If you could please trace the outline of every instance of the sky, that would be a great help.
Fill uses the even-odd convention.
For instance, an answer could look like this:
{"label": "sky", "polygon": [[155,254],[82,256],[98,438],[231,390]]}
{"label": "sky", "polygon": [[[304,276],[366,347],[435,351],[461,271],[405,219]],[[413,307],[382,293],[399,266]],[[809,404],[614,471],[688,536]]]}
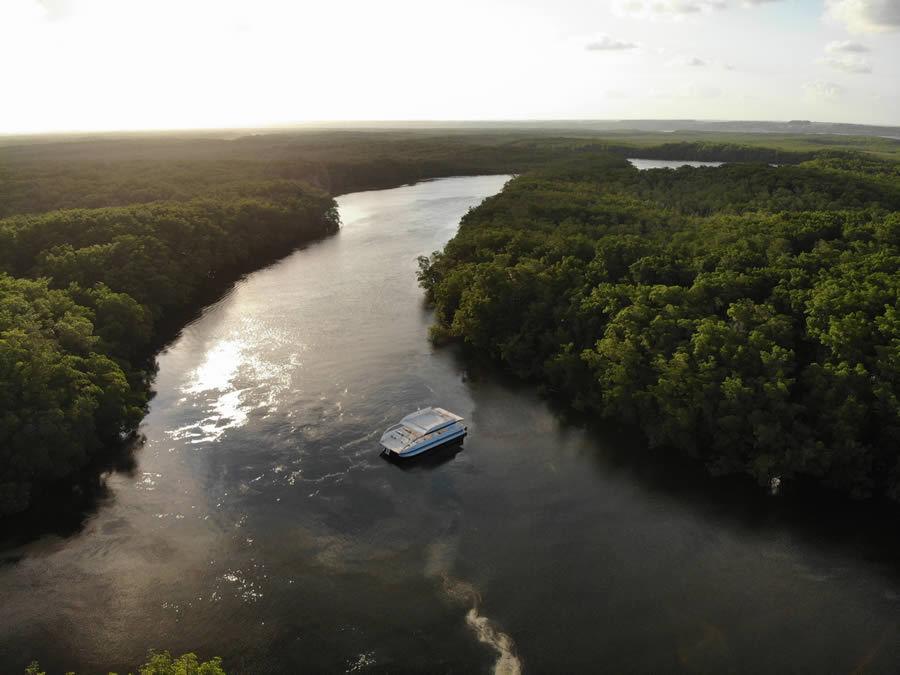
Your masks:
{"label": "sky", "polygon": [[806,120],[900,125],[900,0],[443,0],[0,0],[0,133],[261,126],[324,120],[669,119]]}

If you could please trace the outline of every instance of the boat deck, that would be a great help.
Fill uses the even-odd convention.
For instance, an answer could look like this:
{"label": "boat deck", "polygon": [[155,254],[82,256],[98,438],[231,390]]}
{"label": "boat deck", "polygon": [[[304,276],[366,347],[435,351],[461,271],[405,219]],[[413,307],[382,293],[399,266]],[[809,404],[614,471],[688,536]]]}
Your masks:
{"label": "boat deck", "polygon": [[417,411],[406,416],[400,421],[402,425],[418,430],[422,433],[427,433],[432,430],[446,424],[461,420],[462,418],[441,408],[427,408]]}
{"label": "boat deck", "polygon": [[[387,429],[381,438],[381,445],[388,451],[399,454],[406,452],[413,454],[416,446],[429,447],[438,442],[444,435],[460,435],[460,429],[458,424],[463,418],[440,408],[425,408],[405,416],[399,423]],[[465,432],[464,426],[461,433]]]}

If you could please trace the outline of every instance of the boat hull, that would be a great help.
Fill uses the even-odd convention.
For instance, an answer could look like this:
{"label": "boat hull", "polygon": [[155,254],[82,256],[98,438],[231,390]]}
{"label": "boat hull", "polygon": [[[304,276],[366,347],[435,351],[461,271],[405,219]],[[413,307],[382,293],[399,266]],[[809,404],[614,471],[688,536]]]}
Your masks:
{"label": "boat hull", "polygon": [[391,457],[404,458],[412,457],[420,455],[428,451],[444,445],[450,442],[461,439],[467,435],[467,427],[463,427],[448,433],[443,434],[438,438],[416,444],[399,452],[384,447],[383,452]]}

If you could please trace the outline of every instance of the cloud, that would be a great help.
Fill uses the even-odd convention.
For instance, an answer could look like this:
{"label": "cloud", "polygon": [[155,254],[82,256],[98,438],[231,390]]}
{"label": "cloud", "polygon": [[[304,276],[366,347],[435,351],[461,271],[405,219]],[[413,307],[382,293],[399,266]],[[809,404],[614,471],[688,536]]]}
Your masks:
{"label": "cloud", "polygon": [[844,41],[831,41],[825,48],[825,52],[831,54],[844,52],[853,53],[864,53],[869,51],[868,47],[857,42],[846,40]]}
{"label": "cloud", "polygon": [[695,99],[701,98],[704,99],[711,99],[718,98],[722,95],[722,91],[715,87],[689,84],[676,91],[676,95],[684,98]]}
{"label": "cloud", "polygon": [[37,0],[38,4],[42,5],[47,11],[48,18],[53,19],[63,17],[67,15],[72,11],[71,2],[70,0]]}
{"label": "cloud", "polygon": [[586,44],[585,51],[622,51],[634,49],[639,46],[635,43],[614,39],[606,35],[602,35],[597,39]]}
{"label": "cloud", "polygon": [[620,0],[614,4],[614,13],[637,18],[675,20],[688,16],[727,8],[728,4],[725,0]]}
{"label": "cloud", "polygon": [[816,101],[832,101],[838,98],[844,90],[835,83],[823,81],[807,82],[802,86],[807,98]]}
{"label": "cloud", "polygon": [[703,67],[707,65],[705,61],[696,56],[681,56],[668,62],[666,65],[676,67]]}
{"label": "cloud", "polygon": [[45,7],[40,3],[32,0],[11,0],[7,1],[0,1],[0,29],[6,29],[13,30],[20,27],[24,24],[37,22],[42,20],[46,17],[47,11]]}
{"label": "cloud", "polygon": [[900,30],[900,3],[896,0],[825,0],[828,7],[828,16],[832,19],[844,24],[854,33],[873,33]]}
{"label": "cloud", "polygon": [[[702,59],[697,58],[697,60],[702,62],[705,65],[712,67],[719,68],[726,71],[733,71],[737,69],[734,64],[730,62],[719,59],[709,59],[704,62]],[[683,63],[673,63],[672,65],[686,65]],[[696,66],[701,64],[692,64]]]}
{"label": "cloud", "polygon": [[817,62],[835,70],[852,73],[871,73],[872,69],[868,60],[858,54],[869,52],[867,47],[857,42],[847,41],[831,41],[825,48],[825,56],[817,60]]}
{"label": "cloud", "polygon": [[[612,8],[615,14],[637,18],[678,20],[686,16],[726,9],[730,6],[730,0],[616,0]],[[744,7],[755,7],[765,4],[780,2],[783,0],[740,0],[740,4]]]}
{"label": "cloud", "polygon": [[646,97],[650,98],[669,99],[712,99],[721,97],[722,91],[715,87],[699,85],[689,82],[678,87],[661,89],[655,88],[651,88],[644,93]]}
{"label": "cloud", "polygon": [[842,55],[838,56],[830,56],[819,59],[818,62],[833,69],[853,73],[871,73],[872,69],[868,62],[864,59],[860,57],[852,55]]}

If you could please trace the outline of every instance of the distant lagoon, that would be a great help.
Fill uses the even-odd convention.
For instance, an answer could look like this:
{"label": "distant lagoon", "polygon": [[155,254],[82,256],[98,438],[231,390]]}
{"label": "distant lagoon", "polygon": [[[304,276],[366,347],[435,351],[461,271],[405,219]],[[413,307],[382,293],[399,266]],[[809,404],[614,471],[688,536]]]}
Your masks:
{"label": "distant lagoon", "polygon": [[704,166],[721,166],[725,162],[701,161],[676,160],[642,159],[630,158],[627,160],[636,168],[640,170],[663,168],[669,168],[674,169],[683,166],[699,167]]}

